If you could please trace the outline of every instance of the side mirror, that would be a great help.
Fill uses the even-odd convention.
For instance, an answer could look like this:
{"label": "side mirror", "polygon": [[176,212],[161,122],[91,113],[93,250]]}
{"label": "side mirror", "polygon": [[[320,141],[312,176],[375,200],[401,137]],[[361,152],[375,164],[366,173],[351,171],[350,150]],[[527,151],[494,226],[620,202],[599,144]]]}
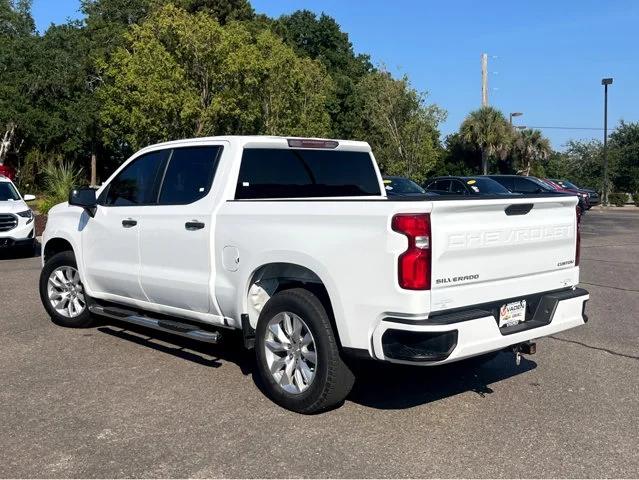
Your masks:
{"label": "side mirror", "polygon": [[23,196],[23,200],[27,202],[35,200],[37,198],[33,195],[31,194],[27,194]]}
{"label": "side mirror", "polygon": [[86,210],[89,215],[93,217],[97,208],[97,204],[96,191],[91,188],[86,187],[84,188],[80,188],[74,189],[70,192],[68,201],[69,205],[72,205],[80,207]]}

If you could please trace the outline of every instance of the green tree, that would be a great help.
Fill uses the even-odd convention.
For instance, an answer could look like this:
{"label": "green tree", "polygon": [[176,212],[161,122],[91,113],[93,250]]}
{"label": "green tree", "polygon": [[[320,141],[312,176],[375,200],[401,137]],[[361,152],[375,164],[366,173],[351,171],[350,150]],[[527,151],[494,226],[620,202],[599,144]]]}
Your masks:
{"label": "green tree", "polygon": [[282,16],[274,22],[274,31],[283,38],[285,42],[292,46],[298,55],[309,57],[322,63],[330,74],[335,84],[335,94],[328,107],[331,115],[332,135],[339,138],[352,138],[358,129],[358,113],[361,106],[357,102],[357,83],[366,75],[374,70],[372,66],[368,55],[356,55],[347,33],[343,32],[337,22],[331,17],[325,14],[318,16],[309,10],[300,10],[290,15]]}
{"label": "green tree", "polygon": [[371,145],[382,170],[385,174],[403,175],[411,178],[418,182],[423,182],[436,165],[440,153],[438,124],[445,119],[446,113],[435,105],[426,104],[426,94],[420,93],[413,89],[406,76],[399,80],[393,79],[389,73],[384,71],[376,71],[364,77],[357,86],[357,94],[361,102],[360,123],[358,137],[368,141]]}
{"label": "green tree", "polygon": [[0,0],[0,34],[4,39],[8,38],[23,37],[32,35],[35,31],[35,23],[32,17],[31,12],[32,0]]}
{"label": "green tree", "polygon": [[482,174],[488,174],[490,160],[494,157],[505,158],[510,150],[512,141],[512,129],[502,113],[492,107],[483,107],[470,113],[462,123],[459,133],[462,140],[468,145],[481,153],[482,167]]}
{"label": "green tree", "polygon": [[261,31],[255,36],[243,24],[235,22],[223,27],[212,17],[204,12],[193,14],[168,4],[151,14],[142,24],[133,26],[126,35],[126,47],[118,48],[105,66],[107,81],[98,93],[102,106],[102,118],[108,142],[124,142],[136,148],[158,141],[174,138],[219,134],[257,133],[295,135],[326,135],[330,129],[330,121],[325,105],[331,94],[332,82],[321,64],[308,59],[301,59],[270,31]]}
{"label": "green tree", "polygon": [[571,178],[571,170],[569,164],[569,159],[566,152],[553,151],[542,164],[545,174],[547,178],[562,179],[567,179]]}
{"label": "green tree", "polygon": [[[603,185],[603,166],[602,143],[596,140],[586,141],[579,141],[571,140],[565,146],[565,152],[553,152],[543,163],[544,171],[548,178],[568,179],[579,186],[594,188],[601,192]],[[614,172],[614,165],[611,165]]]}
{"label": "green tree", "polygon": [[513,148],[516,160],[517,173],[526,175],[530,175],[532,170],[541,166],[541,162],[545,161],[550,155],[552,151],[549,140],[542,135],[540,130],[526,129],[515,134],[515,138]]}
{"label": "green tree", "polygon": [[433,170],[429,176],[441,176],[450,175],[461,176],[474,175],[479,173],[481,168],[481,156],[479,152],[474,149],[469,147],[460,137],[459,133],[453,133],[446,136],[443,149]]}
{"label": "green tree", "polygon": [[25,78],[30,70],[35,52],[35,26],[31,13],[31,2],[26,0],[15,1],[9,0],[0,0],[0,165],[10,157],[15,156],[25,141],[25,134],[24,130],[27,125],[27,116],[29,109],[28,95],[30,86],[25,82]]}
{"label": "green tree", "polygon": [[639,122],[631,123],[622,120],[619,125],[610,136],[609,146],[610,152],[609,156],[614,169],[613,174],[609,176],[612,180],[617,191],[624,192],[639,193]]}
{"label": "green tree", "polygon": [[249,20],[254,17],[254,12],[248,0],[174,0],[175,5],[184,9],[190,13],[204,12],[216,18],[222,26],[231,21],[240,21]]}

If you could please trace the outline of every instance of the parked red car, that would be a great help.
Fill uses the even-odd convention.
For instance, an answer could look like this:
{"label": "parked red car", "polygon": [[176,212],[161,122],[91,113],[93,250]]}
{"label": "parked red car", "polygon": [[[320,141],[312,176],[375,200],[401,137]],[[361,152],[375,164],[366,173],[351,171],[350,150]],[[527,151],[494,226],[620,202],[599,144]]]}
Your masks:
{"label": "parked red car", "polygon": [[543,181],[556,191],[564,193],[568,193],[579,196],[579,205],[583,212],[591,208],[588,194],[583,192],[576,192],[576,191],[564,188],[560,185],[552,180],[546,179],[542,179]]}
{"label": "parked red car", "polygon": [[15,177],[16,173],[15,169],[5,164],[0,164],[0,175],[2,175],[8,178],[13,181],[15,181]]}

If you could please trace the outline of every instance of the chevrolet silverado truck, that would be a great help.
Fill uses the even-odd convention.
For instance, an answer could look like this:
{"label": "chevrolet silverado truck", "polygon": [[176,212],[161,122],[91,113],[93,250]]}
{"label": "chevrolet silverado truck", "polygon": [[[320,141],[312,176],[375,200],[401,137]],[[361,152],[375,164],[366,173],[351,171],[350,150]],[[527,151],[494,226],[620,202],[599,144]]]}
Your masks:
{"label": "chevrolet silverado truck", "polygon": [[579,229],[575,196],[554,194],[389,198],[369,144],[355,141],[246,136],[182,140],[150,146],[133,155],[99,189],[81,188],[71,191],[68,203],[57,205],[50,212],[43,238],[43,267],[39,285],[42,304],[54,322],[65,327],[87,327],[102,316],[214,344],[227,328],[242,331],[243,347],[254,349],[258,374],[268,396],[284,408],[309,414],[341,404],[354,383],[350,357],[402,364],[433,366],[509,349],[531,353],[532,340],[584,324],[588,292],[579,287]]}

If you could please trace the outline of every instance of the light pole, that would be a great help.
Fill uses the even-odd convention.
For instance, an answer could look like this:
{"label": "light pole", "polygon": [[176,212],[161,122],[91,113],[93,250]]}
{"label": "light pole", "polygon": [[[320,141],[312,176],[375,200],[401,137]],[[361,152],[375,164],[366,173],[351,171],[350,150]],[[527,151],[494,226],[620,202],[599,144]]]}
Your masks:
{"label": "light pole", "polygon": [[509,120],[511,127],[513,124],[513,117],[521,116],[524,114],[521,112],[511,112],[509,115]]}
{"label": "light pole", "polygon": [[604,177],[603,190],[602,194],[603,196],[603,203],[606,207],[608,204],[608,169],[607,146],[607,125],[608,93],[608,86],[613,83],[613,78],[603,78],[601,83],[604,87],[604,135],[603,158]]}

